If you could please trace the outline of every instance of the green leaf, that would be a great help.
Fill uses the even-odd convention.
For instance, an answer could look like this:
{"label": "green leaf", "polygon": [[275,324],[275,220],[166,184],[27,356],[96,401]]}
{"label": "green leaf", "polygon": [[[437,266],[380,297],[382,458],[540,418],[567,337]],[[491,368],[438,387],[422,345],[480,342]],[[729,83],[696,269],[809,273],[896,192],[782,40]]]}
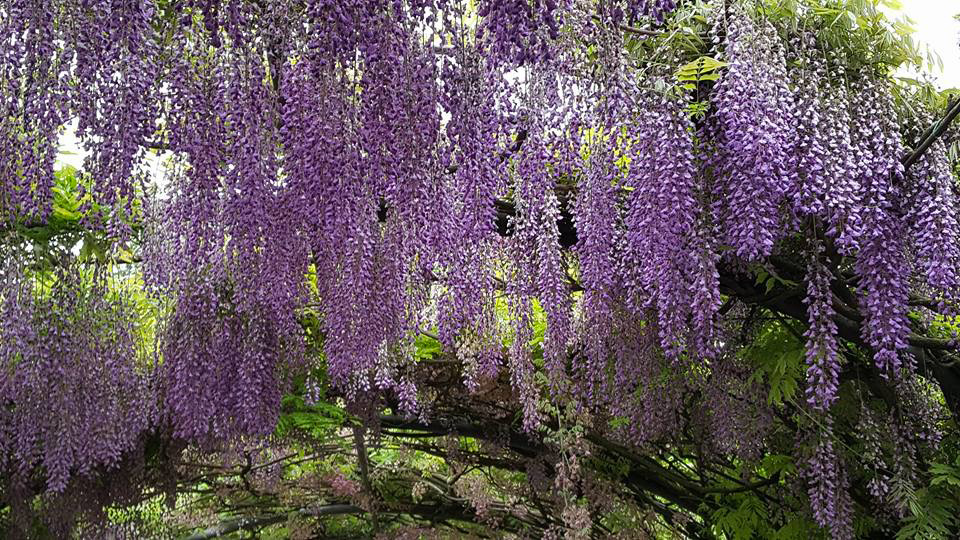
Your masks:
{"label": "green leaf", "polygon": [[799,388],[800,381],[804,376],[804,366],[803,362],[804,344],[800,342],[779,322],[771,322],[762,328],[754,342],[740,351],[740,355],[757,367],[748,381],[753,382],[767,381],[769,385],[768,403],[780,406],[794,398]]}
{"label": "green leaf", "polygon": [[707,80],[716,80],[719,76],[716,71],[728,65],[728,63],[720,61],[708,56],[702,56],[682,66],[676,71],[675,75],[680,82]]}
{"label": "green leaf", "polygon": [[620,416],[614,417],[609,420],[608,424],[611,429],[616,429],[627,426],[631,423],[629,418]]}
{"label": "green leaf", "polygon": [[428,360],[439,356],[442,352],[442,344],[434,338],[420,333],[416,338],[415,343],[415,358],[418,360]]}
{"label": "green leaf", "polygon": [[295,429],[304,432],[316,438],[323,438],[334,433],[339,429],[353,421],[340,406],[325,402],[321,402],[311,405],[306,405],[301,396],[284,396],[283,401],[284,408],[293,411],[282,413],[279,419],[276,432],[279,436]]}
{"label": "green leaf", "polygon": [[767,477],[771,477],[776,474],[785,475],[791,475],[796,473],[796,465],[793,457],[788,455],[778,454],[768,454],[761,460],[761,467]]}

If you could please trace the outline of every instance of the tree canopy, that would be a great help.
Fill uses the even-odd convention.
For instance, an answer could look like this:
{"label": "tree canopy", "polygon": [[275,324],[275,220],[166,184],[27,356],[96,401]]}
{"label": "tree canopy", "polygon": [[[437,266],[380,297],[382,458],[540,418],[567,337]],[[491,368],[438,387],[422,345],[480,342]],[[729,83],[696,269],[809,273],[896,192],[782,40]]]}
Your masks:
{"label": "tree canopy", "polygon": [[[873,0],[0,0],[0,533],[13,538],[215,538],[951,538],[960,533],[960,235],[957,171],[959,97],[897,71],[929,63],[905,24],[888,20]],[[60,135],[72,125],[86,155],[81,168],[57,167]]]}

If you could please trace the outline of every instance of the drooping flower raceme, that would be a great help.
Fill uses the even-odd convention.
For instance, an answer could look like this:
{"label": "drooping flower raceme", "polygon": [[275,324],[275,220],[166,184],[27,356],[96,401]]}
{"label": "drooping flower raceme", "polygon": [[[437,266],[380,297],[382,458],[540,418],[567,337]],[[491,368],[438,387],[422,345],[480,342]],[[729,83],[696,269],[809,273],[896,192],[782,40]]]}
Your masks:
{"label": "drooping flower raceme", "polygon": [[108,224],[114,232],[126,236],[124,218],[131,212],[137,180],[143,181],[144,172],[137,166],[151,144],[157,144],[151,138],[156,128],[155,120],[158,113],[160,54],[157,36],[153,25],[156,6],[152,0],[128,0],[123,2],[96,0],[84,3],[84,9],[76,10],[77,18],[71,21],[71,29],[77,33],[76,72],[77,80],[75,102],[78,115],[78,135],[88,155],[83,168],[95,179],[94,191],[97,202],[112,207],[114,214]]}
{"label": "drooping flower raceme", "polygon": [[960,279],[957,272],[960,265],[960,225],[957,218],[957,182],[950,170],[946,149],[941,141],[935,141],[929,150],[909,172],[906,178],[908,199],[908,226],[916,251],[918,270],[935,293],[953,310],[957,309],[956,304]]}
{"label": "drooping flower raceme", "polygon": [[60,127],[67,121],[73,93],[69,78],[70,65],[76,51],[76,43],[50,3],[43,0],[5,2],[0,8],[0,116],[0,198],[0,210],[4,224],[45,220],[49,212],[52,195],[54,161],[56,157]]}
{"label": "drooping flower raceme", "polygon": [[[177,436],[190,440],[206,440],[248,433],[269,434],[276,420],[281,393],[282,366],[302,363],[302,331],[295,318],[298,306],[304,301],[303,277],[307,270],[306,248],[290,212],[290,200],[279,193],[275,149],[279,137],[274,128],[279,112],[278,97],[260,61],[262,51],[245,49],[244,45],[258,42],[251,36],[239,42],[235,36],[255,29],[234,28],[230,49],[223,47],[202,60],[188,56],[173,65],[170,82],[171,105],[166,136],[171,150],[182,164],[173,169],[167,199],[155,207],[152,226],[165,232],[156,236],[157,247],[148,249],[147,278],[157,292],[171,294],[171,315],[162,333],[164,361],[159,370],[167,420]],[[211,38],[207,30],[196,25],[180,37],[205,43]]]}
{"label": "drooping flower raceme", "polygon": [[852,254],[859,246],[859,239],[863,229],[862,200],[863,191],[858,183],[857,152],[853,145],[851,132],[854,128],[851,116],[851,103],[843,80],[835,81],[827,76],[832,66],[840,62],[835,60],[828,62],[811,36],[803,36],[794,52],[800,65],[791,70],[791,76],[796,87],[795,116],[797,120],[796,155],[796,182],[791,191],[793,211],[803,220],[814,216],[826,225],[825,233],[836,240],[837,247],[845,254]]}
{"label": "drooping flower raceme", "polygon": [[[682,108],[683,101],[651,92],[643,102],[644,107],[631,134],[633,149],[626,184],[632,189],[625,219],[626,234],[622,269],[629,300],[637,308],[655,306],[662,347],[668,356],[675,359],[685,347],[688,323],[698,292],[693,290],[692,277],[700,275],[701,262],[696,247],[698,204],[695,198],[697,173],[693,152],[692,127]],[[709,325],[711,306],[707,305],[707,313],[697,314],[702,324]],[[700,283],[709,287],[711,283]]]}
{"label": "drooping flower raceme", "polygon": [[809,327],[805,334],[806,339],[807,381],[807,400],[813,409],[822,412],[828,410],[837,398],[840,371],[837,340],[837,330],[830,283],[832,276],[829,269],[814,255],[808,267],[807,297],[803,300],[807,307]]}
{"label": "drooping flower raceme", "polygon": [[157,424],[157,402],[135,325],[138,315],[131,299],[108,294],[108,279],[103,272],[91,272],[80,264],[64,264],[46,290],[35,289],[25,270],[25,260],[15,256],[4,257],[0,267],[0,400],[6,405],[0,411],[0,469],[13,484],[28,485],[36,467],[42,467],[47,488],[52,492],[63,492],[74,478],[97,470],[114,468],[135,448],[142,435]]}
{"label": "drooping flower raceme", "polygon": [[737,14],[725,21],[724,58],[730,65],[714,90],[711,101],[714,112],[709,130],[715,146],[709,150],[716,153],[710,160],[717,174],[715,213],[723,243],[732,247],[737,256],[748,261],[754,261],[769,255],[781,233],[781,204],[795,182],[795,156],[796,132],[793,95],[787,84],[784,48],[775,29],[768,22],[755,22],[748,16]]}
{"label": "drooping flower raceme", "polygon": [[[142,268],[150,299],[159,307],[157,355],[144,365],[134,339],[133,311],[104,272],[66,263],[50,284],[26,262],[47,247],[11,243],[0,289],[0,393],[10,406],[0,410],[0,468],[21,479],[42,470],[51,489],[64,495],[95,481],[84,473],[126,463],[146,433],[204,444],[272,432],[286,382],[305,367],[326,369],[332,392],[353,406],[389,404],[422,415],[415,336],[435,332],[447,354],[460,358],[468,388],[495,381],[504,364],[528,432],[539,427],[545,397],[599,418],[617,417],[611,437],[633,446],[673,441],[693,428],[715,457],[754,459],[767,449],[770,415],[762,388],[736,353],[753,328],[747,302],[773,308],[768,297],[737,303],[739,274],[773,255],[809,255],[806,279],[807,400],[825,423],[839,394],[838,323],[856,323],[881,372],[907,384],[908,300],[917,273],[936,300],[953,301],[958,283],[956,189],[944,146],[937,144],[905,175],[899,121],[886,75],[861,68],[856,84],[841,83],[833,73],[851,63],[807,34],[787,61],[778,21],[754,17],[745,3],[713,11],[720,79],[696,83],[697,100],[661,65],[660,37],[641,42],[633,25],[667,22],[675,1],[481,1],[476,8],[440,0],[277,1],[0,0],[0,208],[4,242],[23,235],[9,223],[43,221],[49,211],[57,131],[74,115],[87,157],[82,201],[111,213],[112,237],[129,237],[142,226]],[[849,536],[848,474],[834,436],[826,429],[802,464],[816,521],[840,537]],[[938,442],[937,427],[903,420],[931,405],[918,388],[897,386],[898,424],[888,437],[912,446],[895,464],[902,478],[914,478],[920,449]],[[137,189],[146,145],[169,150],[167,185],[155,198]],[[307,361],[302,323],[316,320],[323,353]],[[721,269],[732,315],[719,313]],[[841,321],[838,300],[861,312]],[[637,67],[637,56],[655,50],[654,62]],[[741,444],[722,441],[733,433],[750,433]],[[103,226],[90,214],[82,227]],[[64,414],[43,416],[50,403]]]}
{"label": "drooping flower raceme", "polygon": [[853,539],[853,505],[849,492],[849,480],[842,461],[837,454],[831,439],[832,430],[827,428],[825,433],[821,434],[821,439],[815,446],[812,454],[802,468],[801,473],[809,481],[808,494],[816,523],[831,532],[831,537],[838,540]]}

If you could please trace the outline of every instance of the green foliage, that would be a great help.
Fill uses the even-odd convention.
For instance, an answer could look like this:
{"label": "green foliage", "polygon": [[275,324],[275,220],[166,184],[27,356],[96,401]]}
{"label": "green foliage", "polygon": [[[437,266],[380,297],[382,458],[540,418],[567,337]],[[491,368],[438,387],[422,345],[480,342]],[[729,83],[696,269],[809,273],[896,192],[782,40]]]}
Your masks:
{"label": "green foliage", "polygon": [[[805,540],[822,537],[824,532],[805,516],[796,514],[781,514],[768,505],[768,500],[758,491],[743,490],[743,485],[719,478],[719,487],[728,491],[713,494],[714,502],[720,506],[712,513],[710,522],[716,533],[729,540],[752,539]],[[743,476],[744,472],[756,478],[755,482],[774,479],[773,487],[790,483],[789,477],[797,474],[797,466],[794,457],[786,454],[766,454],[757,465],[741,464],[743,471],[730,473],[736,476]]]}
{"label": "green foliage", "polygon": [[960,488],[960,467],[939,463],[932,463],[930,470],[931,477],[930,486],[937,486],[944,485],[945,488],[952,490]]}
{"label": "green foliage", "polygon": [[441,355],[443,351],[442,345],[435,337],[424,334],[417,334],[414,344],[415,348],[415,357],[418,361],[429,360],[433,359]]}
{"label": "green foliage", "polygon": [[912,515],[906,519],[906,524],[897,532],[897,540],[916,539],[945,540],[951,537],[951,528],[956,522],[955,514],[958,510],[958,506],[931,494],[929,489],[921,488],[915,492],[915,496],[909,500],[908,507]]}
{"label": "green foliage", "polygon": [[[960,335],[960,317],[947,316],[943,315],[937,315],[929,324],[927,331],[931,337],[951,338]],[[913,321],[920,324],[923,320],[922,315],[916,314],[916,319]]]}
{"label": "green foliage", "polygon": [[703,81],[714,81],[719,79],[720,75],[719,70],[728,65],[728,63],[717,60],[709,56],[701,56],[696,59],[680,67],[675,74],[683,89],[688,90],[692,90],[696,87],[696,83]]}
{"label": "green foliage", "polygon": [[758,265],[753,269],[756,276],[755,284],[759,286],[762,285],[765,287],[765,292],[769,294],[775,287],[780,286],[790,289],[796,288],[798,284],[797,282],[784,278],[766,268]]}
{"label": "green foliage", "polygon": [[956,459],[953,464],[933,463],[929,470],[929,481],[928,485],[906,494],[905,501],[910,514],[896,536],[897,540],[904,540],[912,538],[935,540],[953,538],[952,533],[960,523],[958,519],[960,515],[960,459]]}
{"label": "green foliage", "polygon": [[110,263],[114,262],[127,263],[134,262],[135,258],[130,248],[107,238],[104,231],[88,227],[84,221],[105,222],[110,219],[120,219],[137,231],[141,226],[136,222],[138,209],[135,204],[134,215],[119,214],[112,208],[99,204],[92,194],[94,185],[91,177],[82,174],[73,166],[66,166],[54,172],[53,196],[49,214],[43,222],[32,221],[17,223],[13,230],[20,238],[28,243],[34,263],[34,269],[42,271],[57,266],[65,253],[73,251],[82,262]]}
{"label": "green foliage", "polygon": [[158,495],[131,507],[110,507],[106,509],[108,521],[113,524],[134,524],[141,533],[148,534],[153,533],[159,536],[168,531],[169,527],[163,520],[168,510],[168,504],[164,495]]}
{"label": "green foliage", "polygon": [[714,512],[712,516],[715,528],[732,540],[749,540],[756,537],[764,532],[770,533],[769,524],[770,520],[765,505],[754,495],[738,497],[740,503],[735,506],[725,506]]}
{"label": "green foliage", "polygon": [[706,114],[709,109],[709,101],[695,101],[690,103],[686,106],[686,110],[693,120],[698,120],[704,118]]}
{"label": "green foliage", "polygon": [[764,456],[761,462],[761,469],[767,477],[772,477],[778,474],[781,478],[785,476],[795,474],[797,470],[795,462],[792,456],[780,454],[769,454]]}
{"label": "green foliage", "polygon": [[812,521],[804,517],[795,516],[785,524],[776,530],[771,538],[773,540],[809,540],[817,538],[821,538],[825,536],[822,530],[817,527]]}
{"label": "green foliage", "polygon": [[83,232],[78,222],[86,215],[81,212],[82,206],[90,201],[89,193],[81,197],[81,187],[78,172],[74,167],[67,166],[55,172],[54,185],[52,189],[53,195],[53,201],[49,217],[42,223],[32,222],[20,224],[16,229],[19,234],[33,242],[35,246],[44,246],[57,236],[70,233],[77,235]]}
{"label": "green foliage", "polygon": [[729,540],[747,540],[758,539],[781,540],[808,540],[824,537],[824,532],[805,516],[790,515],[783,524],[775,522],[766,503],[754,493],[741,494],[724,496],[721,502],[725,504],[711,515],[714,532]]}
{"label": "green foliage", "polygon": [[349,416],[343,408],[328,401],[323,401],[310,405],[306,404],[302,396],[288,395],[282,399],[282,410],[275,433],[279,438],[294,431],[304,433],[315,439],[325,439],[335,434],[337,430],[348,425],[359,425],[357,420]]}
{"label": "green foliage", "polygon": [[768,403],[780,406],[793,400],[797,393],[800,383],[805,377],[803,360],[804,356],[804,345],[800,340],[779,321],[773,321],[764,325],[758,332],[754,341],[739,352],[749,362],[756,368],[749,381],[758,382],[766,381],[770,387]]}
{"label": "green foliage", "polygon": [[823,0],[808,2],[800,2],[796,0],[768,0],[763,3],[761,16],[782,23],[788,28],[814,30],[829,48],[842,52],[851,74],[860,68],[872,68],[887,73],[902,67],[923,67],[925,62],[929,66],[937,65],[940,61],[928,48],[922,49],[913,39],[909,20],[890,20],[880,8],[881,4],[892,8],[895,3],[888,0]]}

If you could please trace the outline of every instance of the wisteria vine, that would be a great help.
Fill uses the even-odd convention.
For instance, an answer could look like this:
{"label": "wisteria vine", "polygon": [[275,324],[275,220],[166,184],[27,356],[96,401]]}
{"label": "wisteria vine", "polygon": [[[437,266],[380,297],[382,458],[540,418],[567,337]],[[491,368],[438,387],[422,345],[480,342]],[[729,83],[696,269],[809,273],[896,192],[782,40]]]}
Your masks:
{"label": "wisteria vine", "polygon": [[[738,350],[757,333],[747,303],[795,317],[806,363],[804,413],[818,423],[798,439],[798,461],[815,521],[838,538],[852,537],[850,485],[855,479],[833,433],[844,368],[857,357],[843,345],[859,341],[871,375],[897,388],[896,402],[917,409],[935,406],[918,388],[911,304],[955,314],[960,286],[956,180],[946,143],[935,141],[908,171],[901,121],[933,122],[926,114],[900,111],[890,82],[876,66],[858,66],[857,78],[833,76],[851,61],[809,29],[794,36],[745,2],[709,2],[709,46],[719,76],[684,84],[659,61],[637,67],[637,50],[657,51],[656,34],[684,5],[675,1],[483,0],[474,8],[448,0],[369,0],[292,2],[104,0],[1,0],[0,10],[0,178],[0,252],[0,469],[7,479],[0,495],[24,492],[35,470],[43,470],[44,491],[61,495],[99,471],[115,469],[157,434],[204,447],[274,432],[283,395],[307,372],[323,371],[332,391],[354,405],[386,397],[406,414],[428,417],[432,397],[418,390],[415,339],[429,335],[460,360],[465,388],[475,391],[507,371],[527,435],[550,422],[553,406],[570,401],[580,413],[614,417],[616,441],[642,448],[693,427],[715,453],[754,462],[763,453],[774,411]],[[158,317],[152,348],[139,342],[136,307],[115,293],[117,275],[65,252],[49,275],[31,274],[41,251],[13,233],[51,220],[58,135],[73,119],[86,156],[77,195],[83,227],[117,249],[136,242],[145,295]],[[874,412],[862,411],[873,496],[887,497]],[[940,443],[937,428],[926,425],[897,434],[917,456]],[[145,160],[160,151],[167,166],[161,191],[150,190]],[[308,351],[305,316],[319,320],[321,354]],[[769,280],[767,291],[734,289],[744,275]]]}

